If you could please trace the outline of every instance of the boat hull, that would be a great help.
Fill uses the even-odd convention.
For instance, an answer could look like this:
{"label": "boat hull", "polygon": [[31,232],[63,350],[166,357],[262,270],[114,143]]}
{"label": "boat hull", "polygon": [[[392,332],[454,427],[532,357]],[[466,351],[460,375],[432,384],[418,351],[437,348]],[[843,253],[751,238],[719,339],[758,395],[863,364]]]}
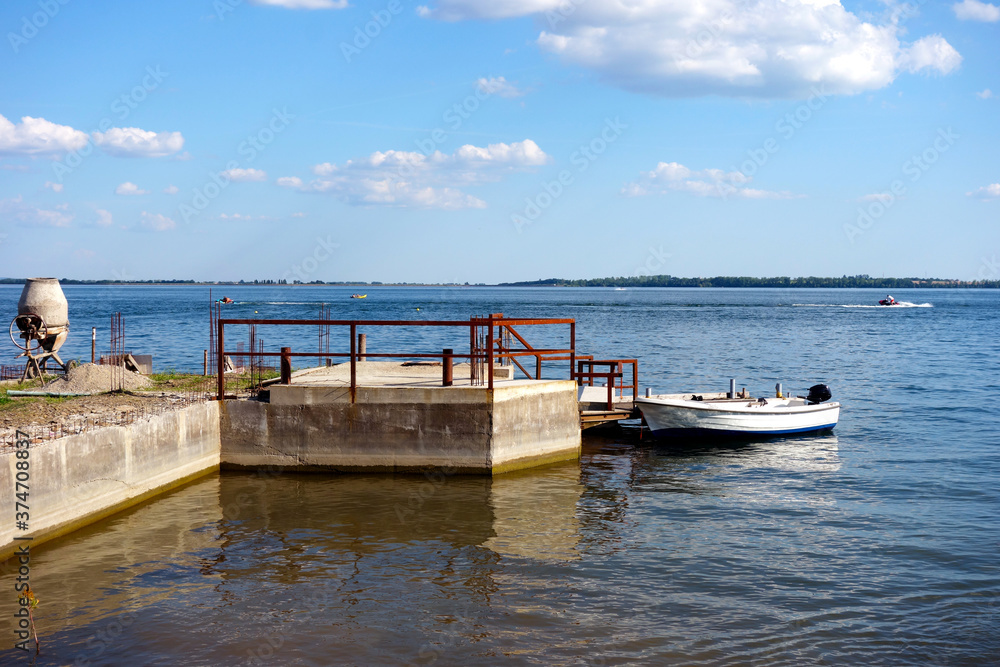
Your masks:
{"label": "boat hull", "polygon": [[840,405],[836,403],[810,405],[803,402],[785,401],[773,401],[766,405],[759,405],[754,401],[734,401],[706,402],[676,399],[638,398],[635,403],[642,413],[654,437],[776,437],[829,431],[838,424]]}

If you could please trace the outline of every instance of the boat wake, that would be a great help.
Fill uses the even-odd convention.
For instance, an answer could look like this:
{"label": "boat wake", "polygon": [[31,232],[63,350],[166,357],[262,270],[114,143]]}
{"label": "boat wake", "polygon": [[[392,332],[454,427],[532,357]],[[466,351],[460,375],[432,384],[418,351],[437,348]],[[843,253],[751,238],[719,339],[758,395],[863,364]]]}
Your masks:
{"label": "boat wake", "polygon": [[907,308],[933,308],[933,304],[929,303],[923,303],[919,304],[910,302],[901,301],[892,306],[888,306],[861,304],[791,304],[795,307],[818,307],[841,308],[878,309],[888,310]]}

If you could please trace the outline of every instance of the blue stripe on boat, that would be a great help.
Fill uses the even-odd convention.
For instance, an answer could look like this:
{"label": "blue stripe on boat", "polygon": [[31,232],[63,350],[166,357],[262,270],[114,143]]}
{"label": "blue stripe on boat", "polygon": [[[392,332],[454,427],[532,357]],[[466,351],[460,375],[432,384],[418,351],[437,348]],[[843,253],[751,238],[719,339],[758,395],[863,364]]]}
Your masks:
{"label": "blue stripe on boat", "polygon": [[650,432],[654,437],[697,436],[730,437],[755,437],[762,436],[766,437],[828,430],[832,430],[838,423],[834,423],[820,426],[791,429],[756,431],[725,430],[702,428],[686,428],[662,429]]}

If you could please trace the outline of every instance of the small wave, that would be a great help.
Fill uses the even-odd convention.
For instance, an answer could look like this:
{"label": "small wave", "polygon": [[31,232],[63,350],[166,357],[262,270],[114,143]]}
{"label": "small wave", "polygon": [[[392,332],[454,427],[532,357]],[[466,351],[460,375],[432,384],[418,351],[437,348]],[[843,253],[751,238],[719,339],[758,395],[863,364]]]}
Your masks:
{"label": "small wave", "polygon": [[887,306],[863,304],[791,304],[795,307],[819,307],[842,308],[881,309],[921,308],[932,308],[934,304],[928,303],[924,303],[918,304],[910,302],[899,302],[893,306]]}

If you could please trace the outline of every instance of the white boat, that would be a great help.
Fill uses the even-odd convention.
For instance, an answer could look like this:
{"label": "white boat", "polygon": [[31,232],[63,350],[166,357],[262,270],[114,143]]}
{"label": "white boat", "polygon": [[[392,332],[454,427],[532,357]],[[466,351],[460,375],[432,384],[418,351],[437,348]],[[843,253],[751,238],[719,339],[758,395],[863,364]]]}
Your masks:
{"label": "white boat", "polygon": [[691,436],[770,437],[832,430],[839,420],[840,404],[836,402],[825,403],[830,394],[827,388],[826,400],[810,391],[810,397],[730,398],[728,393],[682,394],[664,394],[635,398],[635,405],[641,412],[654,437]]}

